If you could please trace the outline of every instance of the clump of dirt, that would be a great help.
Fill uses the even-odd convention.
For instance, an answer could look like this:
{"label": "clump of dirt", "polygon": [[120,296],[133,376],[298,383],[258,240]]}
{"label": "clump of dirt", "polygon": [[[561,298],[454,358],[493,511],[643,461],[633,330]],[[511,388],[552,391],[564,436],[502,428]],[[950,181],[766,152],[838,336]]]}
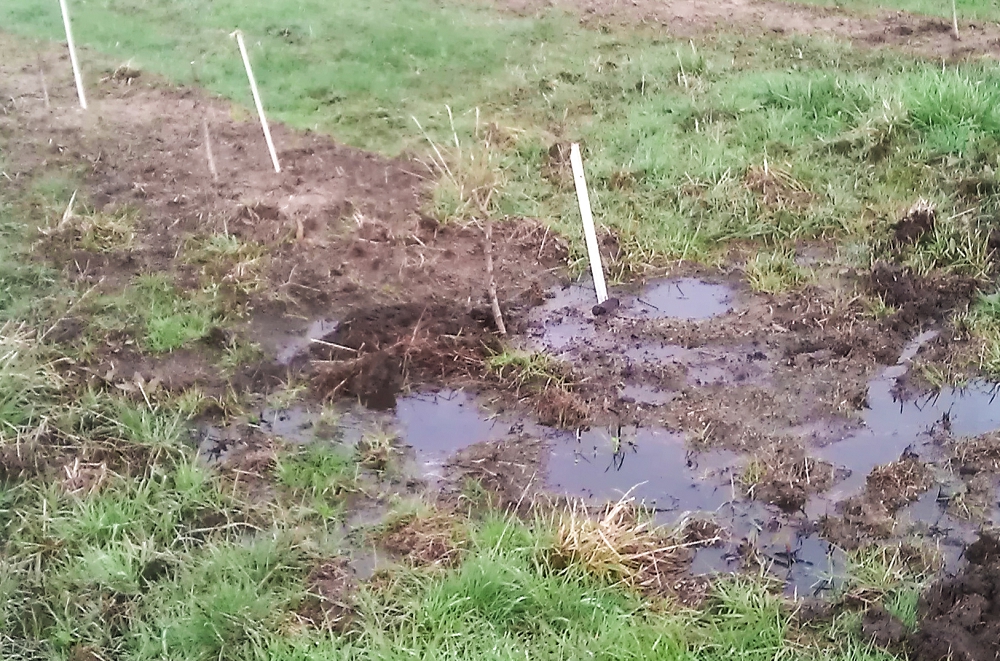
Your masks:
{"label": "clump of dirt", "polygon": [[867,478],[864,498],[878,502],[891,512],[914,500],[932,485],[932,477],[929,468],[914,455],[906,454],[898,461],[874,468]]}
{"label": "clump of dirt", "polygon": [[864,642],[873,644],[879,647],[890,649],[896,648],[905,640],[908,633],[906,625],[897,617],[888,612],[883,606],[877,605],[866,610],[862,617],[861,628]]}
{"label": "clump of dirt", "polygon": [[921,596],[918,606],[919,629],[908,639],[914,661],[940,661],[947,659],[958,661],[994,661],[1000,657],[1000,544],[994,534],[983,534],[977,542],[970,546],[966,553],[969,564],[958,576],[944,578],[936,582]]}
{"label": "clump of dirt", "polygon": [[457,527],[454,515],[444,511],[436,511],[430,514],[406,516],[388,525],[381,538],[382,545],[390,553],[405,560],[410,565],[419,567],[434,566],[453,567],[459,563],[465,543],[461,530]]}
{"label": "clump of dirt", "polygon": [[113,436],[102,440],[99,436],[81,444],[51,429],[46,434],[44,428],[39,435],[16,443],[0,445],[0,482],[13,482],[40,477],[56,481],[68,491],[99,489],[113,474],[138,476],[147,474],[153,464],[154,453],[149,446],[132,443]]}
{"label": "clump of dirt", "polygon": [[849,498],[839,505],[843,517],[828,516],[823,518],[821,525],[824,536],[830,541],[844,549],[860,548],[867,541],[888,539],[896,529],[895,512],[904,505],[915,500],[930,487],[933,481],[929,468],[914,455],[906,453],[900,460],[874,468],[867,478],[865,489],[860,495]]}
{"label": "clump of dirt", "polygon": [[991,433],[972,439],[957,441],[954,446],[951,464],[957,471],[959,475],[970,476],[982,473],[995,473],[1000,472],[1000,433]]}
{"label": "clump of dirt", "polygon": [[901,245],[910,245],[916,243],[926,234],[934,229],[936,220],[936,210],[934,205],[923,199],[919,199],[900,220],[891,227],[895,241]]}
{"label": "clump of dirt", "polygon": [[105,462],[97,463],[81,463],[78,456],[71,464],[67,464],[63,467],[64,477],[60,485],[66,493],[79,496],[89,496],[99,491],[109,479],[109,471]]}
{"label": "clump of dirt", "polygon": [[346,395],[358,398],[365,405],[374,409],[392,409],[395,405],[397,395],[409,381],[424,384],[434,384],[458,377],[475,377],[481,375],[486,355],[502,350],[492,324],[492,316],[482,311],[464,309],[453,303],[409,303],[358,310],[340,323],[335,331],[315,346],[312,352],[314,370],[313,387],[324,400]]}
{"label": "clump of dirt", "polygon": [[217,471],[223,478],[232,482],[232,487],[252,496],[254,500],[270,501],[274,496],[274,473],[277,467],[279,446],[278,442],[252,427],[239,426],[228,430],[220,437],[203,444],[202,455]]}
{"label": "clump of dirt", "polygon": [[995,488],[996,478],[1000,470],[1000,434],[994,432],[970,439],[958,439],[952,445],[952,455],[949,461],[949,465],[962,481],[963,487],[949,500],[948,507],[949,511],[962,518],[975,519],[985,517],[995,504]]}
{"label": "clump of dirt", "polygon": [[834,467],[828,462],[809,457],[802,446],[784,441],[778,441],[761,449],[744,472],[743,478],[752,482],[747,485],[749,493],[756,499],[772,504],[787,512],[799,511],[803,509],[810,494],[817,493],[827,489],[832,485],[835,475]]}
{"label": "clump of dirt", "polygon": [[940,321],[955,309],[967,304],[978,289],[978,283],[974,278],[952,275],[942,275],[931,277],[920,277],[909,267],[879,260],[872,268],[867,280],[867,286],[870,293],[881,298],[886,304],[898,309],[885,322],[892,330],[903,331],[918,327],[926,321]]}
{"label": "clump of dirt", "polygon": [[453,482],[459,490],[469,481],[474,481],[488,493],[491,506],[504,511],[513,511],[523,514],[530,509],[535,494],[542,489],[544,475],[545,443],[537,438],[518,436],[495,442],[476,443],[461,450],[449,461],[448,468]]}
{"label": "clump of dirt", "polygon": [[347,558],[340,557],[327,560],[317,565],[310,573],[306,581],[308,595],[298,609],[299,616],[316,627],[342,633],[349,630],[356,617],[356,608],[354,596],[359,586]]}

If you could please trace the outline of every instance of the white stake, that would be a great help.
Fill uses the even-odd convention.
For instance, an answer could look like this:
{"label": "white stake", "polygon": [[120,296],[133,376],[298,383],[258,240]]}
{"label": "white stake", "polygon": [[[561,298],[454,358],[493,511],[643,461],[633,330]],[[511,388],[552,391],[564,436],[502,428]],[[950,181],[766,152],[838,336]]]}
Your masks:
{"label": "white stake", "polygon": [[241,31],[237,30],[230,36],[235,36],[237,40],[245,66],[255,103],[272,161],[276,174],[281,172],[280,166],[263,107],[256,81],[252,70],[250,61]]}
{"label": "white stake", "polygon": [[580,210],[582,218],[587,246],[598,304],[603,304],[608,298],[607,290],[589,198],[581,154],[579,144],[573,143],[571,147],[571,161]]}
{"label": "white stake", "polygon": [[60,3],[72,66],[80,104],[82,109],[86,110],[88,106],[85,95],[81,73],[77,57],[66,0],[60,0]]}

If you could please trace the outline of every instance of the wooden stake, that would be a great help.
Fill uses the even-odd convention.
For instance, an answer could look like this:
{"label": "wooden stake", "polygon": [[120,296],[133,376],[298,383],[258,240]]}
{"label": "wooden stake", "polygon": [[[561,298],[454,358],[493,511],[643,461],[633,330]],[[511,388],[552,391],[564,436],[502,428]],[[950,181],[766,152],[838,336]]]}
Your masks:
{"label": "wooden stake", "polygon": [[39,73],[40,83],[42,89],[44,101],[46,109],[51,109],[50,100],[47,86],[42,58],[40,53],[37,53],[37,64]]}
{"label": "wooden stake", "polygon": [[498,330],[501,335],[507,334],[498,299],[496,282],[495,278],[492,243],[492,222],[488,218],[485,222],[484,235],[485,233],[485,250],[487,262],[488,287],[492,311]]}
{"label": "wooden stake", "polygon": [[62,13],[64,25],[74,76],[81,108],[86,110],[88,106],[83,85],[82,77],[76,52],[66,0],[60,0],[60,5]]}
{"label": "wooden stake", "polygon": [[276,174],[281,172],[280,166],[263,107],[258,88],[251,66],[250,60],[248,54],[241,31],[237,30],[231,35],[236,37],[243,60],[258,114]]}
{"label": "wooden stake", "polygon": [[203,115],[202,120],[203,138],[205,145],[206,155],[209,169],[214,181],[218,183],[219,177],[214,158],[208,126],[207,119]]}
{"label": "wooden stake", "polygon": [[608,298],[607,290],[592,213],[579,144],[573,143],[571,147],[571,161],[582,220],[598,304],[603,304]]}

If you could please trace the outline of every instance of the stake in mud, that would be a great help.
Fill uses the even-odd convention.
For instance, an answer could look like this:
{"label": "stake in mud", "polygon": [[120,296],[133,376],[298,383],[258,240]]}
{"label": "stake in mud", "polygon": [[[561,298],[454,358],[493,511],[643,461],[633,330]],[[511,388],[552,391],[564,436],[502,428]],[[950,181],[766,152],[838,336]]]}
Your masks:
{"label": "stake in mud", "polygon": [[259,117],[276,174],[281,172],[280,166],[263,107],[258,88],[252,69],[245,43],[241,31],[237,30],[230,35],[235,37],[238,43]]}
{"label": "stake in mud", "polygon": [[81,108],[87,110],[88,106],[83,85],[82,77],[76,52],[66,0],[60,0],[60,4],[70,56],[72,66],[80,104]]}
{"label": "stake in mud", "polygon": [[587,248],[592,271],[595,289],[599,305],[603,305],[608,299],[608,295],[590,203],[579,144],[573,143],[571,147],[571,161],[580,210],[583,224]]}

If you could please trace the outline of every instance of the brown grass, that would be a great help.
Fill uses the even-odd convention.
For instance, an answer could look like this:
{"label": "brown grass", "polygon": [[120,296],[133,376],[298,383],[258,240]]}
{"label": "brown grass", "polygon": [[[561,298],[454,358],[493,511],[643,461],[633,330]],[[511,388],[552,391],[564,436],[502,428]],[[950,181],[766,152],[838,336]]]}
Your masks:
{"label": "brown grass", "polygon": [[555,567],[579,566],[592,575],[609,583],[620,583],[643,591],[660,592],[671,590],[674,576],[689,564],[692,547],[711,544],[717,539],[683,542],[677,533],[655,526],[651,520],[641,520],[641,512],[634,500],[626,494],[622,499],[605,507],[597,516],[593,516],[582,501],[576,501],[556,515],[556,541],[550,558]]}
{"label": "brown grass", "polygon": [[428,514],[414,514],[403,517],[389,525],[382,537],[382,543],[386,550],[402,559],[412,566],[434,566],[451,567],[457,565],[466,542],[463,531],[456,525],[453,514],[442,511],[434,511]]}

